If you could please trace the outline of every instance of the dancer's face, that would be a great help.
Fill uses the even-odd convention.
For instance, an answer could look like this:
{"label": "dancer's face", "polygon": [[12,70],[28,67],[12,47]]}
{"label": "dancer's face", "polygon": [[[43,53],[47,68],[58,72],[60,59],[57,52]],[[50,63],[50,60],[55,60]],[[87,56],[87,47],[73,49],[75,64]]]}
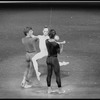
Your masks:
{"label": "dancer's face", "polygon": [[49,30],[47,29],[49,28],[44,28],[43,33],[45,36],[48,35]]}
{"label": "dancer's face", "polygon": [[29,33],[30,36],[33,35],[33,30],[30,30]]}

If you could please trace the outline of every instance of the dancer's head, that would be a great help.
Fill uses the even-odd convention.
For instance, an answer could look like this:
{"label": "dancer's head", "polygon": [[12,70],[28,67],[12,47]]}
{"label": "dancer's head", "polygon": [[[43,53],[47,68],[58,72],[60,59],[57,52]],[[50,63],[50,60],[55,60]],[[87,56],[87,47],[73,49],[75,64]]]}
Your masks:
{"label": "dancer's head", "polygon": [[56,34],[54,38],[57,42],[59,40],[59,36],[57,35]]}
{"label": "dancer's head", "polygon": [[31,36],[33,33],[32,27],[26,27],[24,30],[24,35],[27,36],[27,35]]}
{"label": "dancer's head", "polygon": [[43,35],[47,36],[49,31],[48,27],[46,25],[43,29]]}
{"label": "dancer's head", "polygon": [[50,39],[54,39],[56,34],[56,31],[53,29],[52,28],[49,32],[49,35]]}

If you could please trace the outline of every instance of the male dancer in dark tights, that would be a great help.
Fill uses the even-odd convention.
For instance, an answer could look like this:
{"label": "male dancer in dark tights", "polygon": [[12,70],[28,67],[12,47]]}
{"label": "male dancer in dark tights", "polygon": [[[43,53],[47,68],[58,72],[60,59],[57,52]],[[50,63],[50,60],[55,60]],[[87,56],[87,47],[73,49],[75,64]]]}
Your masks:
{"label": "male dancer in dark tights", "polygon": [[53,29],[52,28],[49,32],[49,35],[50,39],[48,39],[47,38],[46,43],[48,54],[46,61],[47,65],[47,77],[46,81],[47,79],[48,93],[54,92],[53,91],[51,87],[51,80],[53,69],[54,71],[56,76],[56,80],[58,87],[57,93],[58,92],[59,93],[63,93],[66,91],[62,90],[61,85],[60,71],[60,67],[59,62],[57,56],[57,55],[61,53],[63,45],[61,48],[60,45],[55,41],[54,37],[55,39],[56,31]]}

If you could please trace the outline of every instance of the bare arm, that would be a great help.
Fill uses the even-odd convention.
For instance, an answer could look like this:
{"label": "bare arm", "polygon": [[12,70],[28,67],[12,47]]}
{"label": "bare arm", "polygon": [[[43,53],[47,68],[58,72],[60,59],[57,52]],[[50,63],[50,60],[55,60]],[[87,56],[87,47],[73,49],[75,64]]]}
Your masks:
{"label": "bare arm", "polygon": [[65,42],[67,41],[57,42],[59,40],[59,36],[57,34],[55,37],[55,42],[59,44],[60,46],[60,54],[63,50],[63,44],[67,43]]}
{"label": "bare arm", "polygon": [[60,53],[62,53],[63,49],[63,43],[60,48]]}
{"label": "bare arm", "polygon": [[31,35],[32,38],[39,38],[39,36]]}
{"label": "bare arm", "polygon": [[63,49],[63,45],[67,42],[65,41],[61,42],[57,42],[60,46],[60,53],[62,53]]}
{"label": "bare arm", "polygon": [[67,42],[65,41],[61,42],[56,42],[59,44],[65,44]]}

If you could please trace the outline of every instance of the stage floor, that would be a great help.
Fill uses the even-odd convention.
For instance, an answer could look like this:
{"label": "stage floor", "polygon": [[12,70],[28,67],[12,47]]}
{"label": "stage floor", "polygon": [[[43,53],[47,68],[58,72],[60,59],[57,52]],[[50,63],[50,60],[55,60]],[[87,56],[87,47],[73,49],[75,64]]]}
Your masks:
{"label": "stage floor", "polygon": [[[10,58],[5,60],[0,63],[0,84],[0,98],[100,98],[100,86],[99,77],[97,77],[97,75],[98,73],[90,71],[88,72],[82,69],[82,66],[85,66],[86,69],[87,64],[89,69],[89,64],[87,63],[89,59],[89,57],[84,56],[80,58],[79,56],[75,57],[76,56],[65,56],[65,53],[63,53],[59,56],[59,60],[62,61],[64,60],[69,62],[69,64],[65,66],[61,66],[61,73],[62,87],[66,92],[63,94],[59,94],[55,93],[49,94],[47,93],[46,76],[46,69],[45,58],[41,59],[39,62],[39,70],[42,74],[41,75],[41,80],[42,86],[38,84],[38,82],[34,72],[33,79],[33,87],[26,89],[22,88],[20,85],[22,80],[23,74],[25,70],[26,66],[25,67],[24,55],[14,56],[10,57]],[[57,87],[55,79],[55,75],[53,73],[52,80],[52,85],[53,89],[56,89]],[[77,66],[79,69],[75,69],[73,68]],[[93,63],[95,62],[91,62],[91,64]],[[80,68],[79,67],[80,65]],[[71,69],[72,68],[74,69]]]}

